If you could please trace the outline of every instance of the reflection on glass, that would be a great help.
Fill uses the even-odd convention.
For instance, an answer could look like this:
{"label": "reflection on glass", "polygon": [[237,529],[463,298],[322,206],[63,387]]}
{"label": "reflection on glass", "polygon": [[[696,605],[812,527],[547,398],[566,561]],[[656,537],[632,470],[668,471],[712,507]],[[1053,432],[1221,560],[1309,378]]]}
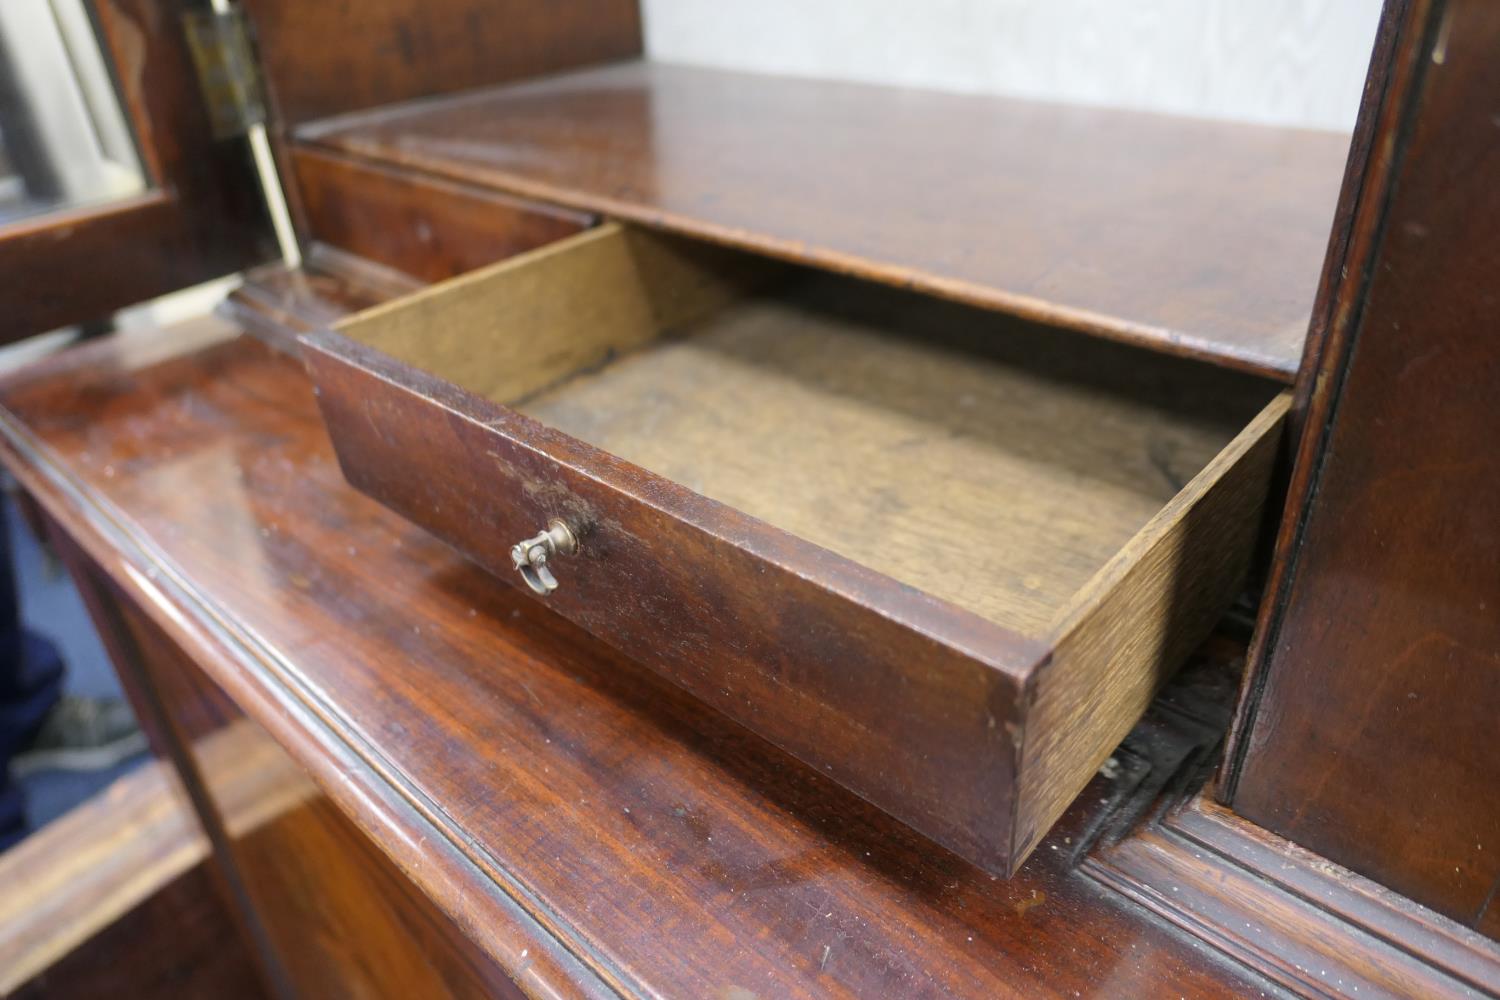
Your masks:
{"label": "reflection on glass", "polygon": [[140,192],[146,186],[135,146],[84,0],[0,0],[0,224],[48,211],[117,198]]}

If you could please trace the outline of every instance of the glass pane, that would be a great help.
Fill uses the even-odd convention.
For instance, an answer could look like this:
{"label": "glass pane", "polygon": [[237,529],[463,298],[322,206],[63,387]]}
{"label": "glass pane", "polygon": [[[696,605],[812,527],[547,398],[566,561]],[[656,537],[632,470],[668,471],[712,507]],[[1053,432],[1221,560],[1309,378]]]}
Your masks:
{"label": "glass pane", "polygon": [[62,208],[70,208],[136,194],[145,188],[145,180],[133,138],[84,0],[0,0],[0,224]]}

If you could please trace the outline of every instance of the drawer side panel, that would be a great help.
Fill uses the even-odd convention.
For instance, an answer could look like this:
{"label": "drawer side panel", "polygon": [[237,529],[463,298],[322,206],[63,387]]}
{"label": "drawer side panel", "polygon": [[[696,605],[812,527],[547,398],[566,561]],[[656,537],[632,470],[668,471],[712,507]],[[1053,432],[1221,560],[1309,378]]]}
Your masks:
{"label": "drawer side panel", "polygon": [[1056,624],[1054,658],[1036,677],[1036,698],[1027,713],[1014,857],[1024,858],[1138,720],[1163,683],[1214,628],[1242,589],[1262,524],[1262,515],[1291,395],[1284,391],[1269,403],[1224,450],[1169,503],[1082,591]]}

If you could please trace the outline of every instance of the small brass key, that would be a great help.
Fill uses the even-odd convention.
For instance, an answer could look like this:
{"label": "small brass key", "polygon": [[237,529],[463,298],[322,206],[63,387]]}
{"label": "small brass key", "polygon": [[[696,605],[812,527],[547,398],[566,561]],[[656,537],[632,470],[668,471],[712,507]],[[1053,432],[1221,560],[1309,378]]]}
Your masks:
{"label": "small brass key", "polygon": [[578,549],[577,538],[565,522],[554,518],[549,521],[545,530],[534,537],[518,543],[511,548],[511,555],[514,565],[528,585],[535,593],[545,596],[557,589],[558,583],[547,562],[554,556],[575,554]]}

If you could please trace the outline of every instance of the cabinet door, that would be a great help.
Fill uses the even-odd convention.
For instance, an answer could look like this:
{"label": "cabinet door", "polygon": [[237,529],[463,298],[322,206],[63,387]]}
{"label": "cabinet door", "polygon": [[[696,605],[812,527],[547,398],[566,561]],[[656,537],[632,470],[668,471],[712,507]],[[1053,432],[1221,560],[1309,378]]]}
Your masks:
{"label": "cabinet door", "polygon": [[0,343],[71,324],[101,319],[123,306],[223,275],[276,256],[275,240],[246,137],[216,137],[188,43],[184,15],[190,13],[187,0],[8,0],[0,6],[0,299]]}

